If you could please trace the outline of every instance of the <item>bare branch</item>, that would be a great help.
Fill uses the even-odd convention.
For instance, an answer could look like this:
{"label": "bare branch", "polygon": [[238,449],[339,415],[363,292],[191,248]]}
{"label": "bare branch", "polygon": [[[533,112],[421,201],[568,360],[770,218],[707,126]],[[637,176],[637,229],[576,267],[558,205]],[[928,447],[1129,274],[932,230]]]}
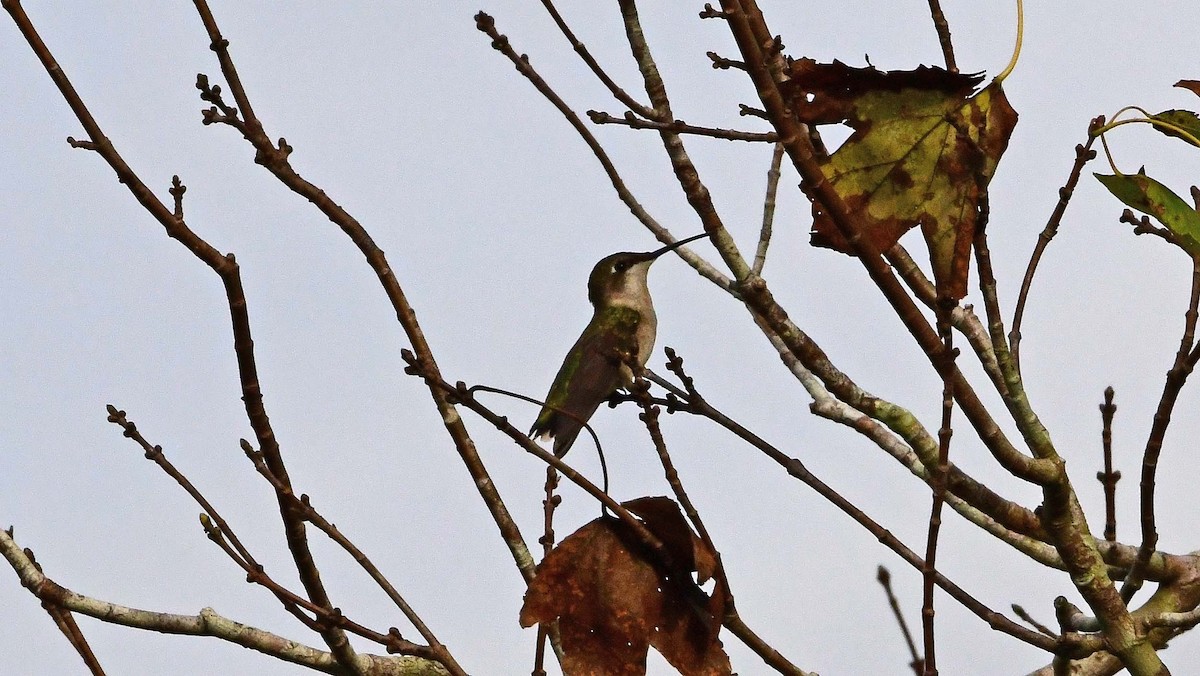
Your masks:
{"label": "bare branch", "polygon": [[524,450],[566,477],[611,511],[634,530],[645,545],[664,561],[670,562],[671,557],[661,542],[633,515],[606,492],[560,458],[542,448],[528,436],[510,424],[507,418],[493,411],[475,397],[476,388],[471,388],[461,381],[453,384],[441,379],[440,372],[429,371],[410,350],[404,349],[401,356],[408,365],[405,372],[422,378],[428,386],[442,392],[455,403],[475,412],[512,440]]}
{"label": "bare branch", "polygon": [[[1070,484],[1062,458],[1058,456],[1046,430],[1023,397],[1010,386],[1010,411],[1034,457],[1023,455],[1006,441],[992,417],[957,370],[943,374],[941,368],[954,369],[938,357],[944,346],[878,255],[859,236],[862,230],[857,217],[825,177],[803,128],[790,112],[767,62],[775,56],[770,46],[775,42],[754,0],[722,0],[723,10],[759,95],[796,168],[810,187],[810,199],[819,200],[842,236],[851,244],[855,253],[941,376],[953,379],[955,397],[979,435],[1002,466],[1013,475],[1043,487],[1043,521],[1070,570],[1078,589],[1096,613],[1104,617],[1105,635],[1126,663],[1142,663],[1149,669],[1162,664],[1153,648],[1136,642],[1136,632],[1126,608],[1102,565],[1102,560]],[[769,299],[762,280],[755,280],[754,286],[743,285],[743,296],[752,302]]]}
{"label": "bare branch", "polygon": [[[735,605],[735,599],[724,568],[720,552],[704,523],[697,509],[683,486],[665,443],[658,421],[661,411],[649,395],[650,384],[645,378],[643,373],[638,373],[634,382],[629,389],[633,399],[643,412],[638,416],[645,425],[653,443],[663,468],[665,477],[677,501],[704,544],[716,559],[715,576],[719,583],[719,587],[726,595],[726,608],[733,611]],[[682,368],[682,360],[675,355],[674,351],[667,348],[670,359]]]}
{"label": "bare branch", "polygon": [[[210,540],[217,544],[247,575],[247,581],[264,587],[280,601],[285,609],[313,631],[322,632],[331,626],[344,629],[387,646],[390,652],[423,656],[442,662],[450,673],[461,676],[465,673],[448,652],[400,598],[398,604],[415,626],[430,643],[427,648],[402,639],[394,629],[386,634],[373,631],[347,618],[337,609],[327,609],[285,588],[269,576],[263,567],[243,545],[228,523],[192,483],[167,459],[160,446],[150,444],[124,412],[110,405],[108,421],[122,427],[124,436],[133,440],[144,450],[145,456],[176,481],[203,509],[200,520]],[[297,500],[290,489],[269,471],[261,452],[254,451],[244,439],[241,444],[261,474],[268,479],[277,493],[295,509],[344,547],[378,579],[383,577],[362,553],[308,505],[307,495]],[[381,586],[396,600],[399,596],[384,579]],[[304,611],[311,613],[318,619],[310,618]]]}
{"label": "bare branch", "polygon": [[954,383],[950,376],[957,353],[953,346],[953,334],[949,318],[950,310],[958,304],[947,298],[939,298],[935,309],[938,332],[943,342],[942,358],[949,363],[946,368],[940,369],[943,375],[942,410],[941,424],[938,434],[938,461],[931,475],[932,501],[927,530],[926,555],[921,569],[923,581],[922,620],[924,657],[921,672],[927,676],[936,676],[938,672],[936,665],[935,596],[937,549],[940,535],[942,507],[945,501],[950,464],[949,453],[953,431],[952,418],[954,407]]}
{"label": "bare branch", "polygon": [[[967,340],[980,363],[998,391],[1003,394],[1008,391],[998,363],[991,336],[974,312],[972,306],[958,305],[950,311],[950,322]],[[913,293],[915,298],[931,310],[936,308],[937,302],[936,290],[904,247],[898,243],[885,252],[886,259],[907,286]]]}
{"label": "bare branch", "polygon": [[1146,215],[1137,216],[1132,210],[1125,208],[1119,218],[1120,222],[1127,223],[1134,226],[1133,231],[1135,235],[1142,235],[1147,234],[1155,236],[1173,245],[1180,246],[1178,238],[1166,227],[1155,226]]}
{"label": "bare branch", "polygon": [[294,507],[304,518],[341,547],[354,559],[397,607],[428,644],[429,651],[452,675],[465,676],[465,671],[422,619],[366,554],[312,506],[308,495],[295,496],[290,487],[282,484],[271,472],[264,460],[263,454],[254,450],[246,441],[242,440],[243,450],[254,465],[256,470],[273,485],[277,492],[291,499]]}

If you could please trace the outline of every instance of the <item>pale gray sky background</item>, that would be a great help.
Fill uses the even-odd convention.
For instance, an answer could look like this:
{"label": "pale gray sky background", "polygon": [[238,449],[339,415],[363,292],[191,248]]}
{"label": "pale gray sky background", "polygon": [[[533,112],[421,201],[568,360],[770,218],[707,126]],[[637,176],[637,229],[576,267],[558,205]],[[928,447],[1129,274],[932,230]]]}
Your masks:
{"label": "pale gray sky background", "polygon": [[[128,606],[185,614],[209,605],[231,618],[313,644],[313,639],[202,536],[195,505],[105,419],[104,404],[122,407],[223,512],[270,571],[293,583],[272,495],[237,447],[251,433],[242,413],[224,297],[217,277],[153,223],[96,155],[66,146],[83,132],[6,15],[0,22],[0,156],[3,161],[0,293],[0,520],[60,584]],[[586,319],[585,275],[603,254],[656,246],[617,199],[592,155],[556,111],[475,30],[472,15],[482,7],[576,110],[619,111],[533,1],[485,0],[481,3],[326,3],[214,2],[214,10],[267,131],[294,145],[293,165],[361,220],[388,254],[448,377],[541,395]],[[222,80],[199,21],[187,3],[123,1],[99,4],[26,1],[27,10],[98,120],[131,165],[165,200],[172,173],[188,185],[184,210],[192,229],[241,262],[266,402],[297,488],[369,553],[470,672],[481,674],[527,673],[535,634],[516,625],[524,587],[419,381],[402,373],[405,341],[373,274],[340,231],[252,162],[252,150],[229,127],[201,127],[195,73]],[[1026,318],[1023,363],[1032,400],[1067,460],[1097,533],[1102,526],[1098,403],[1107,384],[1117,389],[1120,535],[1136,533],[1136,461],[1182,326],[1190,266],[1183,255],[1116,222],[1122,207],[1087,175],[1045,259]],[[907,674],[905,650],[874,578],[877,564],[890,566],[910,623],[919,622],[920,578],[865,532],[760,455],[704,422],[676,416],[663,422],[676,461],[724,556],[745,621],[802,667],[830,674]],[[1092,117],[1134,103],[1153,111],[1200,104],[1174,81],[1200,77],[1193,40],[1200,8],[1190,3],[1029,3],[1022,61],[1004,86],[1021,119],[992,186],[991,243],[1006,312],[1010,314],[1023,268]],[[791,453],[916,550],[922,550],[929,502],[926,488],[871,444],[807,413],[808,400],[737,305],[671,257],[650,273],[660,318],[659,344],[677,347],[710,401]],[[809,209],[785,170],[767,278],[794,318],[866,389],[909,407],[935,428],[940,384],[852,258],[808,247]],[[894,69],[941,62],[925,2],[764,2],[766,17],[793,55]],[[765,129],[736,108],[757,99],[742,73],[711,70],[705,51],[737,56],[726,25],[695,18],[703,3],[643,2],[643,20],[680,118],[696,124]],[[1064,574],[1041,569],[950,515],[939,556],[944,572],[997,611],[1016,601],[1049,624],[1055,594],[1078,600]],[[217,640],[167,637],[79,620],[109,674],[294,673],[298,670]],[[770,147],[696,138],[687,144],[742,250],[755,244]],[[1198,548],[1195,385],[1180,398],[1159,474],[1161,547],[1178,553]],[[84,668],[33,597],[0,569],[0,654],[22,674],[84,674]],[[700,232],[653,134],[606,126],[596,130],[637,196],[677,237]],[[1047,657],[999,634],[943,596],[938,606],[942,674],[1024,674]],[[961,68],[997,73],[1009,60],[1015,33],[1013,4],[946,1]],[[467,424],[531,546],[539,534],[542,466],[467,413]],[[618,498],[668,492],[632,409],[598,413]],[[312,537],[335,604],[362,623],[413,633],[346,555]],[[1140,165],[1184,195],[1200,166],[1196,153],[1145,128],[1125,128],[1113,140],[1122,170]],[[614,3],[562,3],[561,10],[593,52],[630,92],[641,93]],[[965,428],[955,437],[954,459],[1004,494],[1033,507],[1038,492],[1003,474]],[[560,536],[592,517],[595,508],[567,487]],[[1200,659],[1200,641],[1189,634],[1164,654],[1178,674]],[[765,673],[760,660],[725,639],[740,674]],[[497,399],[495,405],[524,426],[535,416],[530,406]],[[596,462],[577,449],[571,459],[593,473]]]}

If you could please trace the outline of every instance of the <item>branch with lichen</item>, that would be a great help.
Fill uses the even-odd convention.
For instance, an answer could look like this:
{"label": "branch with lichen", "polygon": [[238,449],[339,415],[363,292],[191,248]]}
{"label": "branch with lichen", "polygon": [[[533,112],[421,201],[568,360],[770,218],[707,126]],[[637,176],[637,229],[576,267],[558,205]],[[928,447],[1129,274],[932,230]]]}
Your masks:
{"label": "branch with lichen", "polygon": [[[713,421],[758,450],[785,469],[788,474],[808,486],[829,502],[849,516],[910,565],[918,569],[924,564],[922,558],[850,501],[810,472],[800,459],[788,455],[714,407],[699,393],[692,380],[683,369],[682,361],[673,352],[668,352],[668,367],[683,383],[683,388],[654,374],[647,374],[648,379],[666,389],[670,396],[661,403],[671,410],[685,410]],[[994,627],[1019,639],[1049,650],[1054,649],[1054,644],[1036,632],[1031,631],[987,607],[942,574],[937,572],[934,576],[935,583],[961,604]]]}
{"label": "branch with lichen", "polygon": [[[0,553],[18,575],[22,584],[41,600],[69,611],[114,624],[166,634],[214,637],[284,661],[329,674],[343,674],[346,666],[330,652],[321,651],[269,632],[236,622],[219,614],[211,608],[205,608],[195,615],[182,615],[132,608],[83,595],[59,585],[42,572],[31,557],[16,544],[10,531],[0,531]],[[423,676],[446,675],[450,673],[436,661],[410,655],[387,656],[356,654],[353,668],[361,673]]]}

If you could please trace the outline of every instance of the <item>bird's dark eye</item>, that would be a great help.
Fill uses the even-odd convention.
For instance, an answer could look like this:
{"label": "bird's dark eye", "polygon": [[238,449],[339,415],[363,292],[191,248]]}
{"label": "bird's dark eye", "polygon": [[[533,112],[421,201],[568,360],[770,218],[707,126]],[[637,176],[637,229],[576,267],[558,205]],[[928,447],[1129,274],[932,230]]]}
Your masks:
{"label": "bird's dark eye", "polygon": [[613,265],[613,271],[618,273],[623,272],[629,267],[627,263],[623,262],[618,262]]}

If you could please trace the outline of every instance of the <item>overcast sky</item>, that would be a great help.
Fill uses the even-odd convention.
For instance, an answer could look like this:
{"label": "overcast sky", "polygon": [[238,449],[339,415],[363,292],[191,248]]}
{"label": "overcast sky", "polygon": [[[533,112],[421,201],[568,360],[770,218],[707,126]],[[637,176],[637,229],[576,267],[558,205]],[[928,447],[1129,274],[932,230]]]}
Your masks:
{"label": "overcast sky", "polygon": [[[241,407],[227,311],[219,279],[147,216],[96,155],[67,147],[65,137],[84,133],[7,16],[0,20],[0,156],[3,160],[0,295],[0,520],[61,585],[124,605],[182,614],[208,606],[229,617],[309,644],[318,643],[202,536],[195,505],[105,418],[104,404],[121,407],[215,503],[270,571],[294,585],[273,497],[237,447],[251,433]],[[389,256],[448,378],[541,395],[590,314],[584,283],[593,263],[607,253],[657,246],[621,203],[578,136],[474,27],[473,13],[482,7],[576,110],[623,111],[589,75],[537,2],[485,0],[480,7],[461,3],[212,3],[266,130],[295,146],[292,164],[359,219]],[[134,169],[165,201],[172,173],[188,186],[184,210],[192,229],[241,263],[266,403],[296,488],[368,553],[469,671],[480,674],[527,673],[535,634],[516,625],[524,586],[419,381],[402,374],[404,337],[372,272],[342,233],[252,162],[252,149],[228,127],[201,127],[195,73],[222,80],[198,18],[185,2],[54,3],[28,0],[25,8],[107,134]],[[1191,265],[1181,253],[1116,222],[1122,207],[1087,174],[1043,263],[1026,317],[1022,359],[1030,396],[1072,472],[1095,533],[1103,527],[1097,403],[1109,383],[1118,391],[1119,535],[1134,540],[1138,453],[1181,331]],[[877,564],[890,566],[910,624],[919,623],[920,577],[864,531],[752,449],[703,421],[676,416],[663,421],[679,469],[721,550],[745,621],[799,666],[829,674],[906,674],[907,654],[874,579]],[[1029,254],[1055,202],[1090,118],[1134,103],[1152,111],[1200,105],[1174,81],[1199,77],[1194,38],[1200,6],[1107,2],[1030,3],[1021,62],[1004,86],[1021,119],[993,183],[990,241],[1007,317]],[[807,412],[808,400],[739,306],[672,256],[650,271],[662,345],[676,347],[709,400],[797,458],[917,551],[924,550],[928,489],[870,443]],[[793,316],[863,388],[910,408],[935,430],[941,385],[854,259],[806,244],[811,212],[785,169],[766,279]],[[762,3],[768,21],[792,55],[898,70],[942,61],[923,2]],[[706,51],[737,56],[725,23],[697,19],[702,3],[644,2],[642,16],[679,118],[697,124],[764,131],[764,122],[737,116],[738,103],[758,104],[744,74],[710,69]],[[950,514],[938,558],[947,575],[997,611],[1018,603],[1049,625],[1055,594],[1078,600],[1065,574],[1041,569]],[[109,674],[295,673],[296,669],[217,640],[167,637],[79,620]],[[741,249],[753,250],[771,147],[694,138],[687,145]],[[1174,553],[1200,549],[1194,444],[1199,398],[1193,385],[1180,399],[1159,472],[1160,546]],[[653,133],[606,126],[596,130],[639,200],[679,238],[700,231]],[[1046,656],[996,632],[943,596],[938,601],[939,665],[946,674],[1022,674],[1045,663]],[[85,673],[82,665],[33,597],[0,569],[0,652],[30,674]],[[1008,62],[1016,32],[1013,3],[945,2],[962,70],[998,73]],[[532,547],[539,533],[542,466],[466,413],[479,450]],[[596,415],[620,499],[668,492],[635,412],[625,407]],[[334,603],[363,624],[414,634],[347,556],[311,537]],[[644,99],[614,3],[561,3],[564,16],[625,89]],[[1184,195],[1200,164],[1182,143],[1127,126],[1112,141],[1121,170],[1141,166]],[[1000,471],[965,426],[954,438],[953,459],[1007,496],[1035,507],[1038,491]],[[560,537],[594,516],[593,503],[569,486],[557,522]],[[1185,635],[1164,656],[1177,670],[1200,659],[1200,640]],[[763,674],[762,662],[726,636],[736,671]],[[524,427],[537,411],[499,399],[494,405]],[[577,448],[571,459],[594,474],[596,461]]]}

